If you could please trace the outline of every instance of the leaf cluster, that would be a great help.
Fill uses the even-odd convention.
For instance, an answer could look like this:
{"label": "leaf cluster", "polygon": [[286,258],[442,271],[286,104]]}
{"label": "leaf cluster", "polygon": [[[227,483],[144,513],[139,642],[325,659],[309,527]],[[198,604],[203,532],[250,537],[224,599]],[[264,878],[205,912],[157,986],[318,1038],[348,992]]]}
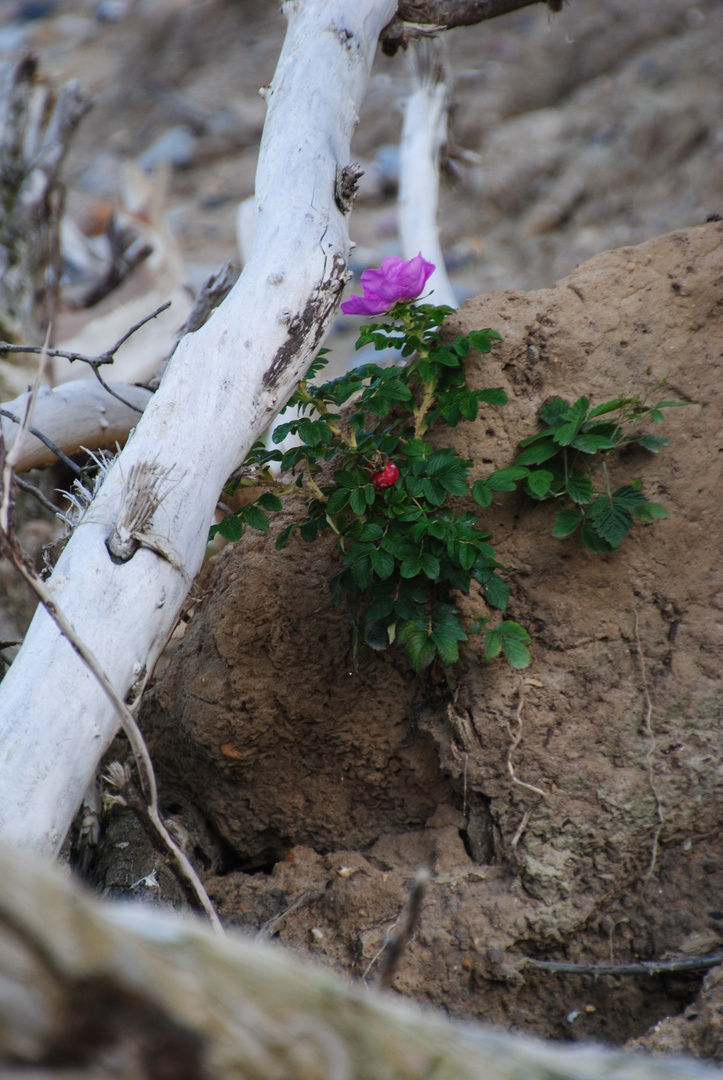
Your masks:
{"label": "leaf cluster", "polygon": [[[284,453],[256,445],[244,465],[249,475],[235,481],[236,485],[272,484],[268,469],[272,461],[293,478],[284,490],[299,488],[307,495],[306,516],[281,530],[276,547],[284,548],[294,532],[309,543],[329,528],[336,535],[342,566],[330,581],[332,602],[345,604],[351,617],[355,643],[379,650],[400,642],[414,670],[421,671],[437,657],[447,666],[458,661],[459,642],[467,639],[459,611],[450,598],[452,589],[468,594],[472,579],[480,583],[489,606],[505,611],[510,589],[498,572],[503,570],[474,514],[459,508],[456,501],[468,496],[470,463],[451,448],[436,448],[424,437],[430,426],[440,420],[451,426],[476,418],[481,405],[503,405],[508,398],[500,388],[469,389],[462,361],[474,350],[487,354],[499,335],[489,328],[443,342],[439,329],[450,308],[399,304],[390,313],[391,321],[363,326],[356,348],[372,345],[376,350],[397,349],[406,363],[389,367],[367,362],[338,379],[317,384],[315,379],[326,361],[320,356],[289,402],[299,414],[275,428],[272,441],[277,445],[292,434],[302,442]],[[245,524],[268,529],[268,491],[214,527],[228,539],[237,539]],[[391,459],[399,467],[399,478],[391,488],[378,489],[371,478]]]}
{"label": "leaf cluster", "polygon": [[521,449],[512,466],[497,471],[473,485],[472,494],[480,506],[489,507],[494,491],[512,491],[521,483],[526,494],[534,500],[561,499],[571,504],[557,513],[553,533],[557,537],[567,537],[579,529],[582,543],[592,552],[609,553],[619,546],[636,521],[647,522],[668,516],[664,506],[646,499],[639,478],[614,490],[611,484],[608,459],[612,453],[636,445],[654,454],[670,442],[667,437],[638,430],[644,421],[663,422],[663,410],[680,406],[685,402],[664,400],[651,405],[639,397],[618,397],[594,407],[586,396],[572,403],[555,395],[544,403],[538,413],[542,430],[520,442]]}

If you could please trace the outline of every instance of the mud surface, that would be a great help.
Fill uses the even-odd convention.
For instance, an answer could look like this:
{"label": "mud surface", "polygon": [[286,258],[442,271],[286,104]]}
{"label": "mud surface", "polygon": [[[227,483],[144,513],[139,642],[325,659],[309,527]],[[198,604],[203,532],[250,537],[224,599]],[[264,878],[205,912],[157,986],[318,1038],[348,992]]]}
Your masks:
{"label": "mud surface", "polygon": [[[606,963],[717,951],[723,866],[718,827],[723,796],[719,659],[721,643],[721,368],[723,360],[723,224],[713,224],[598,256],[548,291],[487,293],[462,308],[450,331],[493,326],[504,336],[490,357],[470,361],[472,383],[505,387],[511,402],[448,434],[479,475],[512,462],[518,441],[536,430],[535,411],[550,394],[606,400],[667,379],[664,395],[690,403],[669,413],[664,426],[673,443],[657,455],[630,450],[614,465],[614,486],[642,477],[647,495],[668,507],[670,519],[636,528],[617,553],[600,556],[550,536],[555,509],[500,495],[484,517],[513,588],[509,613],[534,634],[533,664],[521,674],[482,659],[474,643],[465,645],[453,691],[439,673],[420,678],[394,653],[362,656],[354,669],[345,612],[331,608],[325,585],[338,560],[331,541],[273,551],[276,533],[250,535],[212,559],[198,586],[205,596],[147,701],[143,721],[164,786],[189,796],[237,859],[207,883],[222,914],[233,924],[266,932],[355,974],[374,979],[384,941],[398,918],[414,868],[426,864],[433,871],[419,926],[396,975],[395,989],[457,1012],[558,1037],[598,1036],[622,1042],[693,998],[701,977],[634,978],[545,975],[524,970],[523,956]],[[487,612],[475,585],[461,604],[471,618]]]}

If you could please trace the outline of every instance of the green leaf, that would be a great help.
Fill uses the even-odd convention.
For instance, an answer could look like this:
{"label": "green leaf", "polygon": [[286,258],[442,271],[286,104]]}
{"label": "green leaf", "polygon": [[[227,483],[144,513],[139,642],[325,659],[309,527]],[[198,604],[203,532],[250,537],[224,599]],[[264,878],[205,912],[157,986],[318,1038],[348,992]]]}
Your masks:
{"label": "green leaf", "polygon": [[410,664],[415,672],[421,672],[433,661],[436,651],[436,647],[428,632],[427,619],[406,623],[400,628],[397,635],[398,639],[405,644],[405,651]]}
{"label": "green leaf", "polygon": [[461,625],[458,611],[454,606],[446,604],[437,604],[433,611],[431,640],[436,644],[442,663],[446,666],[456,663],[459,658],[458,641],[467,641],[467,635]]}
{"label": "green leaf", "polygon": [[488,508],[492,502],[492,492],[487,483],[482,480],[477,480],[472,487],[471,492],[473,498],[478,504],[484,508]]}
{"label": "green leaf", "polygon": [[254,502],[245,506],[240,513],[246,523],[258,531],[268,531],[270,526],[269,519],[262,509]]}
{"label": "green leaf", "polygon": [[615,550],[613,545],[603,538],[597,531],[591,522],[585,521],[582,526],[580,536],[585,547],[592,552],[597,553],[609,553]]}
{"label": "green leaf", "polygon": [[554,474],[548,471],[542,469],[529,472],[527,480],[527,487],[531,495],[538,499],[543,499],[547,497],[550,492],[550,488],[554,478]]}
{"label": "green leaf", "polygon": [[352,511],[358,516],[364,515],[366,511],[367,505],[364,488],[360,487],[350,492],[349,504]]}
{"label": "green leaf", "polygon": [[471,345],[476,351],[484,353],[490,353],[492,342],[495,340],[502,340],[501,335],[496,331],[487,328],[485,329],[471,332],[468,336]]}
{"label": "green leaf", "polygon": [[563,415],[561,424],[555,428],[552,434],[554,441],[561,446],[566,446],[571,444],[575,438],[586,416],[590,400],[586,397],[581,397]]}
{"label": "green leaf", "polygon": [[422,560],[420,554],[416,554],[405,557],[401,564],[400,571],[401,576],[406,579],[413,578],[419,575],[422,569]]}
{"label": "green leaf", "polygon": [[512,667],[516,669],[521,669],[529,666],[531,660],[531,656],[528,648],[520,641],[514,637],[507,636],[503,636],[502,641],[502,646],[505,656]]}
{"label": "green leaf", "polygon": [[616,504],[631,509],[642,504],[647,501],[642,491],[642,483],[637,479],[630,484],[618,488],[613,494],[613,499]]}
{"label": "green leaf", "polygon": [[287,545],[291,535],[296,528],[298,523],[291,523],[282,530],[277,538],[275,546],[276,550],[283,550]]}
{"label": "green leaf", "polygon": [[566,490],[573,502],[583,505],[590,503],[594,497],[594,491],[592,483],[589,477],[581,470],[576,469],[567,477]]}
{"label": "green leaf", "polygon": [[656,519],[666,518],[669,516],[667,510],[660,504],[650,502],[646,502],[633,508],[632,512],[635,518],[642,522],[651,522]]}
{"label": "green leaf", "polygon": [[260,495],[255,502],[266,510],[273,512],[279,512],[282,508],[282,503],[279,497],[270,492],[265,492]]}
{"label": "green leaf", "polygon": [[587,419],[591,420],[596,417],[619,409],[630,402],[630,399],[619,397],[600,404],[589,411]]}
{"label": "green leaf", "polygon": [[422,440],[417,438],[413,438],[403,444],[404,453],[409,457],[423,457],[431,452],[432,448],[431,444],[427,443]]}
{"label": "green leaf", "polygon": [[615,441],[608,437],[600,435],[593,434],[579,433],[572,441],[570,445],[574,448],[589,454],[593,454],[603,450],[613,449],[617,445]]}
{"label": "green leaf", "polygon": [[511,491],[515,490],[515,482],[529,477],[529,469],[517,465],[513,465],[493,472],[487,479],[487,486],[493,491]]}
{"label": "green leaf", "polygon": [[327,512],[332,515],[339,513],[348,504],[350,497],[350,491],[346,488],[339,487],[330,494],[327,504]]}
{"label": "green leaf", "polygon": [[559,512],[556,517],[554,526],[552,531],[552,535],[559,538],[566,537],[575,531],[583,520],[583,516],[579,511],[571,509],[566,509]]}
{"label": "green leaf", "polygon": [[375,548],[370,554],[371,563],[378,577],[383,581],[389,578],[393,574],[395,561],[393,556],[388,552],[380,548]]}
{"label": "green leaf", "polygon": [[510,593],[510,588],[508,584],[496,574],[492,573],[483,586],[484,593],[486,601],[490,606],[502,611],[506,609]]}
{"label": "green leaf", "polygon": [[546,424],[553,427],[559,426],[563,422],[563,418],[570,408],[570,404],[567,400],[557,396],[550,396],[543,404],[538,411],[539,418]]}
{"label": "green leaf", "polygon": [[494,659],[502,650],[513,668],[524,668],[530,664],[530,653],[526,646],[531,640],[528,631],[519,624],[511,620],[501,622],[496,628],[485,630],[485,659]]}
{"label": "green leaf", "polygon": [[434,581],[439,577],[440,571],[440,563],[438,558],[429,552],[423,552],[421,555],[421,568],[424,573],[429,579]]}
{"label": "green leaf", "polygon": [[559,448],[552,440],[547,438],[542,441],[537,442],[523,450],[517,457],[514,464],[518,466],[524,466],[543,463],[559,453]]}
{"label": "green leaf", "polygon": [[508,401],[508,396],[504,390],[500,388],[491,388],[475,391],[478,400],[492,406],[498,407],[505,405]]}
{"label": "green leaf", "polygon": [[636,443],[645,449],[652,453],[657,453],[660,448],[667,446],[670,442],[670,438],[663,436],[659,436],[643,433],[639,433],[632,436],[629,440]]}
{"label": "green leaf", "polygon": [[294,420],[277,426],[272,433],[272,441],[276,446],[283,441],[296,427],[298,423],[298,420]]}
{"label": "green leaf", "polygon": [[236,515],[224,517],[220,523],[215,527],[217,532],[226,539],[233,542],[239,541],[243,533],[243,523]]}

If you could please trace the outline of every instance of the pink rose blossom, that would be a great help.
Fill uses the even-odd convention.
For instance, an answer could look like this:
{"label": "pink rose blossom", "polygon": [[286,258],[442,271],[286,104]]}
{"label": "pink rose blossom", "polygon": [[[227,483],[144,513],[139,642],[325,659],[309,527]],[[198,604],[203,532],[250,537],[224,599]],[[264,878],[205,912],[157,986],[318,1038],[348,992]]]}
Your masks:
{"label": "pink rose blossom", "polygon": [[387,312],[396,302],[413,300],[419,296],[435,268],[434,264],[424,260],[421,253],[406,262],[400,257],[391,256],[384,259],[379,269],[368,269],[362,272],[360,279],[363,290],[363,297],[353,296],[341,305],[341,310],[346,314],[375,315]]}

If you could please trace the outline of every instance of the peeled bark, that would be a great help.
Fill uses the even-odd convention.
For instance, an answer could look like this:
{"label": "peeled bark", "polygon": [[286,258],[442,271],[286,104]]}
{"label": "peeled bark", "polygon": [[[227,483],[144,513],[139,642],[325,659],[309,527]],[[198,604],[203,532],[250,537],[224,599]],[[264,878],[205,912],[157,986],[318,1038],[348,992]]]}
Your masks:
{"label": "peeled bark", "polygon": [[[122,697],[139,682],[154,663],[174,625],[192,579],[200,567],[216,502],[222,485],[291,394],[331,326],[346,279],[349,248],[345,176],[351,136],[365,92],[378,34],[396,10],[392,0],[308,0],[284,5],[290,25],[275,76],[267,92],[268,114],[261,146],[256,186],[257,208],[253,250],[240,280],[207,323],[180,343],[160,387],[65,550],[48,584],[54,599],[99,660]],[[23,646],[0,687],[0,831],[14,843],[52,855],[57,851],[103,752],[117,729],[117,718],[104,693],[42,609],[34,619]],[[111,557],[106,541],[119,534],[129,536],[125,555]],[[155,487],[155,502],[150,516],[138,515],[138,507]]]}

